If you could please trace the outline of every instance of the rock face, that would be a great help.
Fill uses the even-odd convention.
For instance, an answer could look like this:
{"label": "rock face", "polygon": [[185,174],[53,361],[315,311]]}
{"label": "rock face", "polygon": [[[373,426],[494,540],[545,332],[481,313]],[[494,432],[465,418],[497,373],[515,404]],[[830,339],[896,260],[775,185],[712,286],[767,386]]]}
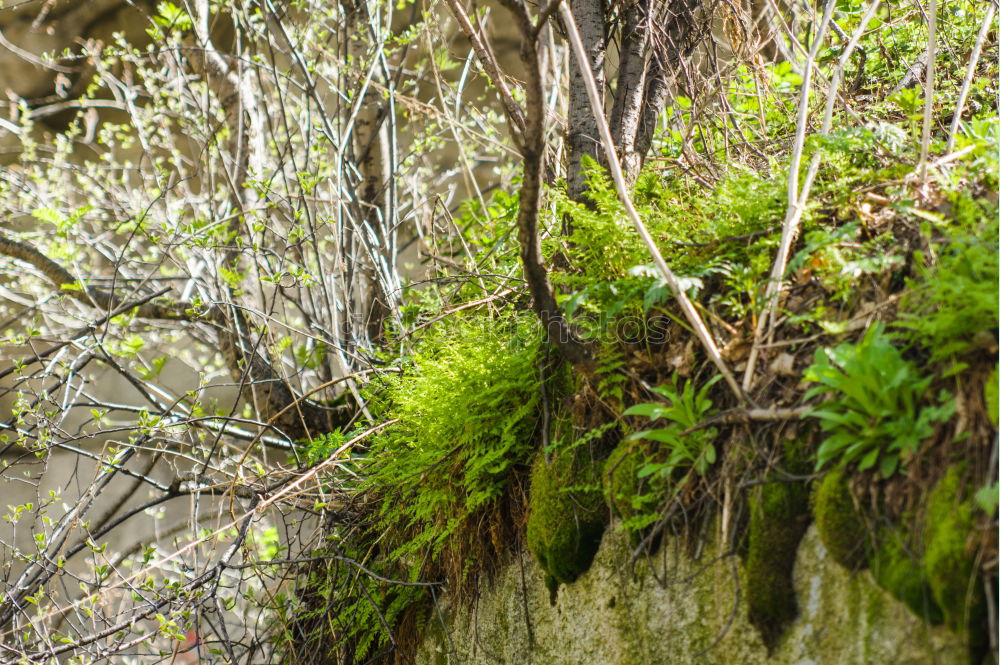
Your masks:
{"label": "rock face", "polygon": [[759,634],[747,619],[746,604],[739,593],[744,575],[739,558],[706,551],[697,561],[674,546],[665,546],[654,557],[637,562],[632,573],[627,572],[630,553],[626,536],[613,527],[606,535],[592,567],[573,584],[560,587],[554,606],[543,582],[543,573],[528,554],[506,565],[495,579],[482,583],[479,600],[470,606],[443,606],[441,620],[429,622],[428,633],[416,657],[418,665],[482,664],[543,665],[665,665],[698,663],[800,665],[944,665],[969,663],[966,647],[959,637],[943,628],[931,628],[873,582],[868,572],[850,573],[830,559],[813,527],[808,531],[797,553],[794,577],[800,612],[769,654]]}

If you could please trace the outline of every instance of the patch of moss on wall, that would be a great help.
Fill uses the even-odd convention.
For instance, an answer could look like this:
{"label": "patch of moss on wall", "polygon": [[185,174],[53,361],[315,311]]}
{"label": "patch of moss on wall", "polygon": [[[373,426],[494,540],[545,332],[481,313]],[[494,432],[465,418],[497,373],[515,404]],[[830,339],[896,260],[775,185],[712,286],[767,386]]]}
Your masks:
{"label": "patch of moss on wall", "polygon": [[971,662],[980,662],[988,647],[985,600],[971,544],[975,531],[975,511],[971,498],[964,496],[963,465],[950,467],[927,496],[922,535],[903,527],[885,527],[878,533],[877,546],[870,556],[872,575],[877,583],[907,605],[917,616],[932,624],[943,624],[969,642]]}
{"label": "patch of moss on wall", "polygon": [[835,470],[825,475],[821,481],[817,484],[812,496],[812,509],[818,533],[827,551],[837,563],[852,571],[856,571],[867,567],[872,545],[872,539],[864,517],[857,508],[849,487],[847,475],[841,470]]}
{"label": "patch of moss on wall", "polygon": [[928,498],[925,526],[925,549],[923,559],[923,569],[935,602],[940,608],[944,623],[959,634],[972,636],[970,629],[979,624],[985,612],[985,601],[976,565],[969,546],[974,530],[974,509],[970,499],[962,499],[962,468],[953,466],[933,489]]}
{"label": "patch of moss on wall", "polygon": [[[623,529],[629,534],[630,542],[636,547],[650,531],[650,526],[660,515],[658,507],[664,498],[666,481],[661,480],[659,488],[652,488],[648,478],[639,478],[639,472],[645,460],[645,453],[639,443],[627,439],[620,442],[605,462],[603,468],[603,489],[606,502],[610,509],[612,515],[621,519]],[[658,538],[650,545],[654,550],[658,545]]]}
{"label": "patch of moss on wall", "polygon": [[797,482],[771,482],[755,489],[750,498],[750,515],[749,540],[746,561],[748,615],[751,622],[759,630],[768,650],[775,647],[785,628],[797,615],[798,611],[792,575],[799,544],[809,525],[808,490],[805,484]]}
{"label": "patch of moss on wall", "polygon": [[595,462],[585,455],[570,450],[555,454],[548,462],[542,454],[537,457],[531,472],[530,503],[527,531],[527,546],[545,573],[545,581],[553,600],[559,584],[571,583],[589,568],[597,551],[609,517],[599,488],[599,475]]}
{"label": "patch of moss on wall", "polygon": [[873,577],[878,584],[904,603],[918,616],[932,624],[939,624],[942,619],[942,613],[934,598],[917,554],[902,533],[895,529],[882,529],[878,537],[878,546],[874,552],[870,564]]}
{"label": "patch of moss on wall", "polygon": [[637,474],[640,460],[640,456],[634,448],[634,441],[624,440],[618,445],[605,462],[604,467],[603,483],[605,495],[614,515],[625,521],[629,520],[634,514],[633,498],[639,493],[638,479]]}

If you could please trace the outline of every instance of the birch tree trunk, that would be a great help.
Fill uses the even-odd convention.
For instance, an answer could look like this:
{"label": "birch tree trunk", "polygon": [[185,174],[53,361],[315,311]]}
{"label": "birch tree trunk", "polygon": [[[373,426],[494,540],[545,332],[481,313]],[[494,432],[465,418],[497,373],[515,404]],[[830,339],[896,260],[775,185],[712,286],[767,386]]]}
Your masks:
{"label": "birch tree trunk", "polygon": [[392,84],[389,80],[381,80],[386,72],[377,64],[382,48],[376,43],[373,54],[369,40],[361,36],[369,34],[372,23],[371,11],[366,0],[344,0],[346,25],[355,26],[361,35],[348,37],[348,59],[356,68],[353,89],[363,94],[351,138],[360,181],[355,189],[356,201],[355,211],[356,219],[351,231],[355,235],[348,256],[354,256],[361,271],[355,284],[357,293],[356,332],[371,341],[377,341],[381,336],[384,323],[394,309],[393,304],[398,296],[395,276],[396,226],[393,222],[391,140],[387,118],[387,103],[371,84],[371,79],[379,79],[385,88]]}
{"label": "birch tree trunk", "polygon": [[628,185],[633,183],[641,166],[642,156],[636,152],[636,137],[645,95],[645,82],[648,65],[651,20],[649,0],[634,0],[627,10],[625,23],[621,36],[621,54],[614,106],[611,113],[610,128]]}
{"label": "birch tree trunk", "polygon": [[[582,71],[574,59],[570,57],[569,72],[569,99],[567,119],[568,168],[567,175],[568,194],[573,201],[583,201],[587,189],[581,161],[585,155],[597,160],[599,153],[599,136],[597,126],[587,95]],[[602,96],[605,85],[605,62],[607,39],[607,28],[602,0],[571,0],[571,8],[588,55],[591,70]]]}

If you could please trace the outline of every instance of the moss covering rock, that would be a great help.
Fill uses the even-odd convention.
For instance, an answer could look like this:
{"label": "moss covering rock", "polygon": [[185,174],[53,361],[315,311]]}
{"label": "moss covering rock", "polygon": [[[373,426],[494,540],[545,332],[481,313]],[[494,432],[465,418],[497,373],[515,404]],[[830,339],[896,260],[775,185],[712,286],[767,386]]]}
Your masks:
{"label": "moss covering rock", "polygon": [[745,563],[747,580],[747,599],[749,620],[756,626],[769,650],[774,648],[787,625],[797,616],[798,611],[792,574],[799,544],[809,525],[808,490],[804,483],[772,482],[756,488],[750,498],[750,511],[749,540]]}
{"label": "moss covering rock", "polygon": [[663,500],[664,490],[650,487],[649,478],[639,478],[639,471],[644,462],[644,452],[635,441],[622,440],[604,463],[603,488],[605,499],[613,515],[621,520],[623,529],[629,533],[630,541],[633,545],[638,545],[649,530],[650,524],[660,516],[656,508],[657,504]]}
{"label": "moss covering rock", "polygon": [[945,625],[963,635],[985,610],[982,589],[975,563],[968,546],[974,530],[974,512],[971,500],[961,500],[962,480],[961,469],[953,466],[931,491],[928,499],[925,529],[925,549],[923,559],[923,569],[935,602],[939,606]]}
{"label": "moss covering rock", "polygon": [[860,570],[868,566],[871,547],[871,536],[863,516],[857,508],[848,484],[848,478],[842,470],[835,470],[825,475],[817,485],[812,496],[812,509],[818,533],[828,553],[839,564],[852,571]]}
{"label": "moss covering rock", "polygon": [[[697,559],[682,540],[670,538],[656,557],[635,559],[634,574],[622,575],[633,560],[634,551],[625,532],[610,528],[588,573],[576,583],[560,588],[558,606],[551,606],[539,569],[533,559],[508,561],[480,591],[475,603],[464,603],[447,592],[439,598],[441,620],[434,616],[427,624],[433,627],[415,659],[415,665],[523,665],[968,665],[963,640],[942,626],[931,628],[872,582],[869,574],[851,574],[828,558],[814,529],[809,529],[799,546],[795,566],[795,587],[801,610],[778,645],[769,654],[740,606],[745,600],[745,586],[734,584],[730,544],[711,540]],[[666,561],[669,578],[661,585],[649,574],[662,569]],[[709,530],[718,534],[717,523]]]}
{"label": "moss covering rock", "polygon": [[878,538],[878,546],[874,552],[870,564],[873,577],[878,584],[904,603],[918,616],[933,624],[939,624],[942,619],[941,610],[934,599],[919,558],[899,532],[891,529],[883,529]]}
{"label": "moss covering rock", "polygon": [[927,496],[922,541],[903,529],[883,529],[878,535],[878,546],[871,556],[872,574],[877,583],[903,602],[918,616],[932,624],[944,623],[948,628],[968,641],[973,662],[980,662],[987,648],[985,598],[970,544],[975,528],[975,510],[970,497],[964,495],[963,468],[960,464],[949,469]]}
{"label": "moss covering rock", "polygon": [[567,451],[555,455],[548,461],[540,454],[536,460],[531,473],[530,504],[527,528],[527,546],[545,573],[546,584],[553,596],[559,584],[571,583],[589,568],[597,551],[608,520],[608,515],[601,492],[597,489],[598,475],[595,462]]}

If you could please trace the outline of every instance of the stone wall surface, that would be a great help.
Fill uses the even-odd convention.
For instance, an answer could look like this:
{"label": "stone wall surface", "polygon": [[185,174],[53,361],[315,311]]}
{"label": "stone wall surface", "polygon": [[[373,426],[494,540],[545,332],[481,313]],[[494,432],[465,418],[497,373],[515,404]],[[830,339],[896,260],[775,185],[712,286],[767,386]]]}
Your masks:
{"label": "stone wall surface", "polygon": [[755,628],[748,622],[745,603],[740,601],[737,580],[743,577],[738,557],[721,557],[708,551],[695,560],[676,547],[668,546],[651,558],[640,560],[629,574],[630,547],[620,531],[609,529],[592,568],[574,584],[560,587],[554,606],[543,582],[543,573],[528,554],[506,565],[495,578],[481,585],[479,598],[474,604],[444,607],[440,619],[431,625],[416,658],[417,665],[473,665],[520,664],[551,665],[742,664],[795,665],[956,665],[969,663],[965,644],[947,629],[930,627],[873,582],[868,572],[852,574],[830,560],[814,528],[810,528],[798,551],[794,575],[800,612],[770,656]]}

